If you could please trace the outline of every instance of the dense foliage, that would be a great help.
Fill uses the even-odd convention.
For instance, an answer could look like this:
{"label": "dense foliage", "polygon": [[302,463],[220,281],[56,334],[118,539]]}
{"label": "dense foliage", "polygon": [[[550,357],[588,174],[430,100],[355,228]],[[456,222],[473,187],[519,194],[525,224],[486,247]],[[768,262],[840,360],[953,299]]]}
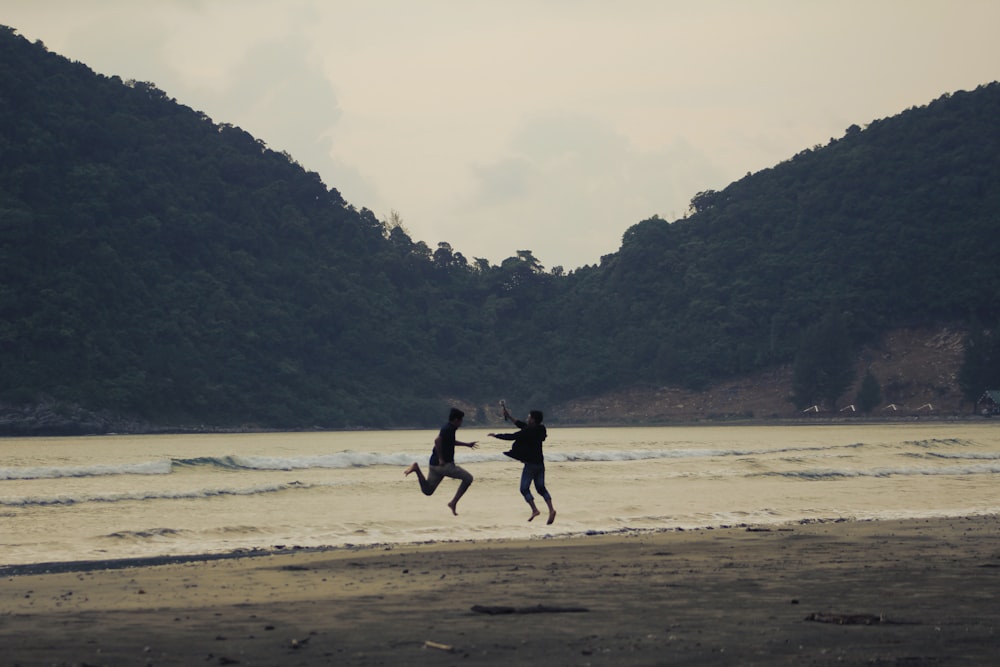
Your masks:
{"label": "dense foliage", "polygon": [[[1000,308],[1000,84],[989,84],[871,124],[726,187],[694,196],[689,217],[672,223],[654,217],[629,228],[618,251],[568,274],[544,268],[528,249],[495,266],[441,243],[435,250],[412,240],[398,220],[380,221],[368,210],[355,208],[287,154],[274,151],[245,132],[179,104],[152,84],[100,76],[0,27],[0,401],[17,404],[49,400],[130,414],[161,424],[254,425],[283,428],[424,425],[439,422],[450,398],[485,404],[500,396],[538,406],[641,383],[695,386],[804,357],[804,339],[826,335],[819,322],[837,322],[841,356],[892,326],[975,320],[990,329]],[[804,373],[799,400],[831,400],[843,377],[818,384]]]}
{"label": "dense foliage", "polygon": [[616,314],[616,330],[607,338],[624,354],[621,366],[659,383],[675,377],[688,382],[741,373],[795,357],[802,331],[829,314],[844,319],[852,344],[862,343],[891,327],[995,317],[1000,310],[1000,104],[1000,85],[994,84],[943,97],[925,107],[911,109],[895,118],[873,122],[864,131],[853,125],[842,139],[801,153],[784,163],[742,179],[720,192],[703,192],[693,197],[690,217],[672,224],[654,218],[632,227],[624,236],[622,248],[595,272],[593,289],[603,294],[605,312]]}
{"label": "dense foliage", "polygon": [[985,390],[995,390],[1000,387],[1000,331],[995,327],[987,331],[977,322],[972,322],[964,347],[964,358],[958,374],[958,383],[964,398],[973,403],[981,397]]}

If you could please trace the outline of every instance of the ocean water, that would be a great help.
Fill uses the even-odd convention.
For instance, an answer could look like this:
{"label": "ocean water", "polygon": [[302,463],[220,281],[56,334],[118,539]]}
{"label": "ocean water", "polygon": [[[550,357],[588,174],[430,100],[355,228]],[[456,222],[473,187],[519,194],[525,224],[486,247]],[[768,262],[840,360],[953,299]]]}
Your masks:
{"label": "ocean water", "polygon": [[459,440],[479,440],[479,449],[458,448],[457,461],[477,478],[453,515],[447,507],[458,483],[446,478],[432,497],[421,495],[414,475],[404,478],[403,469],[415,460],[425,469],[436,431],[398,431],[27,438],[0,439],[0,565],[215,553],[237,550],[570,536],[614,531],[686,529],[745,524],[764,526],[807,520],[900,518],[1000,513],[1000,420],[867,425],[715,426],[635,428],[551,428],[546,445],[547,481],[559,515],[551,526],[541,517],[528,523],[529,510],[518,491],[521,465],[502,455],[509,443],[486,437],[488,429],[462,428]]}

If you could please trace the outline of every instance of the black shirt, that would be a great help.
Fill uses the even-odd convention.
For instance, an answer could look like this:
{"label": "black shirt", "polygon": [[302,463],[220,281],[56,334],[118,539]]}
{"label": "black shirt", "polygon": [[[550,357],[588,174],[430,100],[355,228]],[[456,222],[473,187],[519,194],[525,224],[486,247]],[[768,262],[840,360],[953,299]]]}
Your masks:
{"label": "black shirt", "polygon": [[441,427],[439,434],[440,444],[440,448],[442,460],[439,462],[436,449],[431,452],[430,465],[443,465],[447,463],[453,463],[455,454],[457,426],[450,422]]}

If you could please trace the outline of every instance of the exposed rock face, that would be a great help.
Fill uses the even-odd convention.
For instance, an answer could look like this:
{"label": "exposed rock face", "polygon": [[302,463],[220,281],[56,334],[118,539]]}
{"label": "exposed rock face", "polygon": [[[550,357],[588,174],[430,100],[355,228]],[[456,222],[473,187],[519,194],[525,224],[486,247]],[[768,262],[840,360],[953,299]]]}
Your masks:
{"label": "exposed rock face", "polygon": [[[551,407],[562,423],[628,423],[750,419],[829,418],[949,417],[970,415],[972,407],[962,396],[957,384],[957,373],[963,357],[964,330],[949,328],[898,330],[888,333],[878,345],[866,348],[858,357],[855,384],[842,396],[839,406],[821,406],[818,412],[801,413],[789,400],[792,393],[792,369],[790,365],[715,384],[703,392],[670,387],[636,388]],[[866,370],[870,370],[882,388],[883,403],[868,415],[850,410]]]}

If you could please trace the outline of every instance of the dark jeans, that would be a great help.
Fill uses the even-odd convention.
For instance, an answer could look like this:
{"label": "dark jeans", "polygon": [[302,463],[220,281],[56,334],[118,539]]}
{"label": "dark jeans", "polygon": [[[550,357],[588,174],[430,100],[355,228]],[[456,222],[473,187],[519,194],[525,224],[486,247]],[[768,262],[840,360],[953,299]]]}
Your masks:
{"label": "dark jeans", "polygon": [[544,463],[540,464],[536,463],[525,463],[522,473],[520,485],[520,492],[527,502],[533,502],[533,497],[530,491],[531,482],[533,482],[538,493],[547,501],[552,499],[545,485],[545,468]]}

